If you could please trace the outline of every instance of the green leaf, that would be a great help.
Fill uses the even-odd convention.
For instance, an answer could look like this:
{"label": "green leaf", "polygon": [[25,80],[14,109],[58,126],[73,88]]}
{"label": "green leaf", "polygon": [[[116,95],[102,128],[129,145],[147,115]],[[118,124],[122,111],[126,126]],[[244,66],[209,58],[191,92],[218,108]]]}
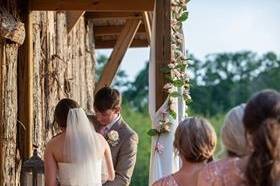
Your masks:
{"label": "green leaf", "polygon": [[185,71],[186,67],[186,65],[184,64],[180,64],[175,67],[181,70],[181,71]]}
{"label": "green leaf", "polygon": [[184,85],[184,81],[180,80],[176,80],[172,81],[172,84],[176,87],[182,87]]}
{"label": "green leaf", "polygon": [[165,79],[170,82],[172,82],[172,79],[170,75],[165,75]]}
{"label": "green leaf", "polygon": [[182,22],[183,22],[188,19],[188,13],[186,10],[185,13],[184,11],[180,17],[179,16],[179,21]]}
{"label": "green leaf", "polygon": [[154,136],[159,134],[159,132],[155,129],[151,129],[146,133],[150,136]]}
{"label": "green leaf", "polygon": [[170,72],[170,68],[166,67],[163,67],[159,70],[163,73],[169,73]]}
{"label": "green leaf", "polygon": [[177,119],[176,118],[177,115],[175,111],[170,110],[169,113],[173,119]]}
{"label": "green leaf", "polygon": [[178,92],[176,91],[169,94],[171,97],[178,97],[182,95]]}

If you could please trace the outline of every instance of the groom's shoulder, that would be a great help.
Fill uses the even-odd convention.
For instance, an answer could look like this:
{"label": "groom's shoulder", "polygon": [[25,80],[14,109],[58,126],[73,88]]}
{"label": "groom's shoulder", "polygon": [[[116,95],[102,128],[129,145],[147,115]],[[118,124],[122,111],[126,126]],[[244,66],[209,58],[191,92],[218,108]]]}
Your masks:
{"label": "groom's shoulder", "polygon": [[123,128],[122,126],[122,132],[125,136],[129,137],[138,138],[138,136],[136,132],[122,119],[122,124]]}

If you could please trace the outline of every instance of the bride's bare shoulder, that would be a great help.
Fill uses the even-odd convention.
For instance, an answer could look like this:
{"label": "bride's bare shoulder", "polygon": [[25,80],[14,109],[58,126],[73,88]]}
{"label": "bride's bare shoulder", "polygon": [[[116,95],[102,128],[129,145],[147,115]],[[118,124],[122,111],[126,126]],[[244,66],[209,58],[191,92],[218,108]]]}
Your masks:
{"label": "bride's bare shoulder", "polygon": [[106,142],[105,138],[101,135],[102,134],[97,133],[97,136],[99,140],[103,143],[104,142]]}
{"label": "bride's bare shoulder", "polygon": [[58,143],[62,140],[63,133],[59,133],[57,134],[51,138],[47,144],[47,146],[52,146]]}

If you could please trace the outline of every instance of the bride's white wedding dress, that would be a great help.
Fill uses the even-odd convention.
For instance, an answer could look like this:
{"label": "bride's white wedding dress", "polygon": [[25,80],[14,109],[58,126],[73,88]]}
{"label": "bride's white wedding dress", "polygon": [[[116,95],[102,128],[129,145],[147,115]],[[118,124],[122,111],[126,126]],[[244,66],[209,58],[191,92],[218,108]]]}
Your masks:
{"label": "bride's white wedding dress", "polygon": [[[71,180],[74,178],[75,180],[75,175],[73,175],[73,169],[75,169],[75,165],[70,163],[58,163],[58,178],[61,186],[74,186],[73,183],[75,181]],[[93,176],[87,180],[85,181],[88,182],[83,184],[86,184],[82,186],[100,186],[102,185],[101,178],[101,174],[99,174]],[[94,168],[96,173],[101,172],[102,162],[101,160],[100,160],[96,162]]]}
{"label": "bride's white wedding dress", "polygon": [[67,121],[64,150],[63,150],[65,161],[71,163],[66,163],[58,162],[58,179],[61,186],[102,186],[102,182],[101,178],[102,172],[102,159],[103,157],[100,152],[101,146],[98,136],[94,128],[90,123],[84,111],[80,108],[70,109],[68,114]]}

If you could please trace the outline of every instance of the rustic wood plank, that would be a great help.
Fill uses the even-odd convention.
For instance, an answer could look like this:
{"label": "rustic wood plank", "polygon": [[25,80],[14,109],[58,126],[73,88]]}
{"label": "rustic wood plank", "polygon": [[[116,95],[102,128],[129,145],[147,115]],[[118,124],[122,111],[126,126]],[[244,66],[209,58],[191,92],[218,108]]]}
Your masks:
{"label": "rustic wood plank", "polygon": [[152,23],[150,22],[149,13],[146,11],[142,13],[142,16],[143,22],[145,26],[146,34],[148,42],[151,43],[151,25]]}
{"label": "rustic wood plank", "polygon": [[16,156],[16,133],[17,127],[16,123],[17,119],[17,103],[18,105],[17,96],[17,62],[18,44],[5,41],[1,37],[0,46],[1,44],[0,50],[1,54],[0,63],[1,66],[0,71],[1,78],[0,97],[0,132],[0,159],[1,163],[0,164],[1,168],[0,175],[0,185],[16,185],[16,174],[18,166]]}
{"label": "rustic wood plank", "polygon": [[101,88],[106,85],[111,85],[112,81],[125,54],[127,50],[132,42],[135,35],[141,23],[141,22],[140,18],[139,20],[128,20],[126,24],[117,41],[113,51],[106,65],[105,66],[99,81],[98,82],[95,91],[96,92]]}
{"label": "rustic wood plank", "polygon": [[74,0],[31,0],[31,10],[80,10],[95,11],[99,12],[110,11],[121,11],[125,12],[146,11],[152,11],[154,6],[154,0],[116,0],[78,0],[80,1]]}
{"label": "rustic wood plank", "polygon": [[161,68],[164,67],[170,62],[171,58],[171,25],[170,27],[171,19],[170,15],[171,7],[171,0],[156,0],[156,16],[156,23],[155,27],[156,31],[156,41],[155,45],[156,57],[156,93],[155,91],[156,97],[156,110],[159,109],[166,99],[167,97],[167,93],[163,91],[163,88],[166,82],[165,75],[161,72]]}
{"label": "rustic wood plank", "polygon": [[[93,31],[95,36],[97,37],[101,36],[114,35],[119,35],[123,29],[124,26],[95,26],[94,28],[93,26]],[[141,33],[141,34],[146,32],[145,26],[142,24],[141,24],[138,29],[137,34],[140,33]]]}
{"label": "rustic wood plank", "polygon": [[100,20],[104,20],[121,19],[138,19],[142,16],[140,12],[86,12],[85,15],[86,19]]}
{"label": "rustic wood plank", "polygon": [[68,11],[66,12],[67,22],[67,32],[69,33],[77,23],[83,15],[84,15],[85,11]]}
{"label": "rustic wood plank", "polygon": [[[114,48],[115,44],[116,46],[117,40],[95,40],[95,48],[98,49],[109,49]],[[135,48],[144,47],[148,47],[149,45],[148,41],[146,40],[134,39],[130,45],[129,48]]]}
{"label": "rustic wood plank", "polygon": [[[0,73],[0,100],[1,98],[0,105],[0,111],[1,115],[0,120],[1,121],[0,126],[0,161],[0,166],[1,170],[3,170],[4,166],[4,162],[3,161],[5,157],[4,158],[5,153],[3,152],[4,148],[4,143],[2,134],[4,134],[4,127],[2,123],[3,123],[2,111],[3,105],[3,100],[2,102],[3,96],[4,83],[3,80],[5,78],[1,77],[3,76],[2,68],[4,61],[4,43],[2,39],[0,38]],[[4,185],[4,171],[2,171],[0,173],[0,185]]]}

